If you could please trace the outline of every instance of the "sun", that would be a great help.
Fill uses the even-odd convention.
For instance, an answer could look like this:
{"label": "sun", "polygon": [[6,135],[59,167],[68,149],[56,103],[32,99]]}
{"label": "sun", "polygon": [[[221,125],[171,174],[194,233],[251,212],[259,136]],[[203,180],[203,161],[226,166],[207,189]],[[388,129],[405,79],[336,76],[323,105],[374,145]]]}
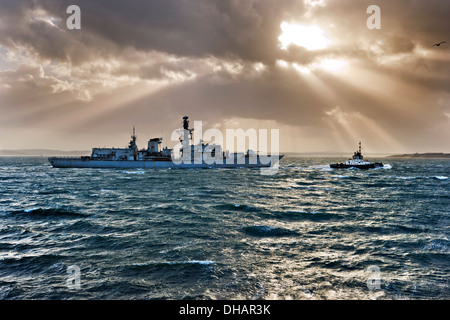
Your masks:
{"label": "sun", "polygon": [[343,70],[343,68],[347,66],[347,62],[343,60],[339,59],[323,59],[323,60],[319,62],[318,66],[321,68],[330,72],[335,73]]}
{"label": "sun", "polygon": [[290,23],[283,21],[280,26],[283,33],[278,37],[280,44],[280,49],[286,50],[292,44],[306,48],[308,50],[319,50],[324,49],[329,46],[330,41],[326,37],[324,32],[319,26],[313,25],[305,26],[293,23]]}

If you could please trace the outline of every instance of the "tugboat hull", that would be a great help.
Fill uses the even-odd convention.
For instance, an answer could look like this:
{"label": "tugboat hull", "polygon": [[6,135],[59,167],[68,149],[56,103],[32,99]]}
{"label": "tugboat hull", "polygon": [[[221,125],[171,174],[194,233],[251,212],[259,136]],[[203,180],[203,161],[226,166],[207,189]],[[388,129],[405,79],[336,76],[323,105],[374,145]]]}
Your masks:
{"label": "tugboat hull", "polygon": [[335,164],[330,164],[330,168],[342,169],[343,168],[350,168],[367,169],[383,167],[384,165],[381,163],[360,164],[349,164],[341,163],[337,163]]}

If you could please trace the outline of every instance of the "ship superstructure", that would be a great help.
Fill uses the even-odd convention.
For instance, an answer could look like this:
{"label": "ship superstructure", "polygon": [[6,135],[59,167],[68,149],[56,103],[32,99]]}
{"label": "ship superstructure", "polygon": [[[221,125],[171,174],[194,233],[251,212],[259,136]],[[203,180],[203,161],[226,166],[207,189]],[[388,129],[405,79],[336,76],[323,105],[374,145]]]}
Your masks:
{"label": "ship superstructure", "polygon": [[[135,127],[133,127],[133,133],[127,148],[93,148],[90,156],[79,158],[84,161],[89,160],[120,161],[134,161],[155,160],[164,161],[162,160],[171,161],[171,151],[173,150],[167,148],[161,149],[160,145],[162,144],[162,138],[153,138],[148,141],[147,149],[143,149],[139,150],[136,142],[137,138],[135,131]],[[52,160],[63,159],[72,159],[70,158],[48,158],[52,164]]]}

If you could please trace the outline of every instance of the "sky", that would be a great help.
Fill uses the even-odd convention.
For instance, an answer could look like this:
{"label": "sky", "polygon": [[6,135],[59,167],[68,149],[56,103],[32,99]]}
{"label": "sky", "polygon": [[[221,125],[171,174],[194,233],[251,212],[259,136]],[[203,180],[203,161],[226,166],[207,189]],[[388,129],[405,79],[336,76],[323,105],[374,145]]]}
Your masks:
{"label": "sky", "polygon": [[[163,137],[169,148],[178,142],[170,140],[172,131],[181,127],[182,116],[203,121],[203,129],[279,129],[279,150],[286,152],[354,151],[361,140],[366,153],[450,152],[450,1],[444,0],[151,0],[145,1],[39,0],[0,0],[0,149],[31,149],[87,150],[97,146],[124,147],[135,124],[140,148],[152,137]],[[80,7],[80,29],[69,29],[66,23],[71,14],[66,11],[71,4]],[[380,8],[380,29],[368,29],[367,21],[373,14],[366,9],[373,4]],[[447,41],[438,46],[432,44]]]}

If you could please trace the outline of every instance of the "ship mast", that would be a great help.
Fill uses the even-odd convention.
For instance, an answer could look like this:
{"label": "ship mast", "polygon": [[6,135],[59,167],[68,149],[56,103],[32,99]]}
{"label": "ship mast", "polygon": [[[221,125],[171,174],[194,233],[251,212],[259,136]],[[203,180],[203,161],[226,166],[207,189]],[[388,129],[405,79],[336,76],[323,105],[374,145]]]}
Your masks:
{"label": "ship mast", "polygon": [[183,118],[183,127],[184,131],[183,136],[183,141],[185,141],[188,143],[189,139],[193,140],[192,139],[192,133],[194,130],[193,128],[189,128],[189,121],[187,116],[186,116],[184,117]]}
{"label": "ship mast", "polygon": [[129,149],[133,150],[133,156],[134,160],[137,160],[137,147],[136,140],[137,138],[135,132],[135,127],[133,124],[133,133],[131,137],[131,139],[129,145]]}
{"label": "ship mast", "polygon": [[129,148],[132,149],[136,146],[136,140],[137,138],[135,132],[135,126],[133,126],[133,131],[129,145]]}
{"label": "ship mast", "polygon": [[181,153],[183,159],[191,159],[191,149],[189,141],[192,140],[192,133],[194,130],[193,128],[189,128],[189,123],[188,116],[184,116],[183,119],[183,132],[182,136],[179,137],[179,139],[182,144],[182,148],[180,148]]}

